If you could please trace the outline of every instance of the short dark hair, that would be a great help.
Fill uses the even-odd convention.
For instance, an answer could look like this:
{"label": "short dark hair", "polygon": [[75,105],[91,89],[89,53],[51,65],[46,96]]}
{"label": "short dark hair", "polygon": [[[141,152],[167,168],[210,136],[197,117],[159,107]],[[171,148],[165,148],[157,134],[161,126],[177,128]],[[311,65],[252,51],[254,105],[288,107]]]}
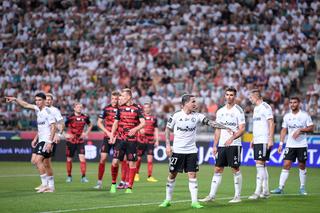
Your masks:
{"label": "short dark hair", "polygon": [[46,96],[45,93],[41,92],[38,93],[34,96],[37,97],[38,97],[44,100],[46,100]]}
{"label": "short dark hair", "polygon": [[225,91],[226,92],[233,92],[236,97],[237,94],[237,90],[233,87],[227,87]]}
{"label": "short dark hair", "polygon": [[300,102],[300,98],[297,96],[294,96],[290,97],[290,100],[298,100],[296,101]]}
{"label": "short dark hair", "polygon": [[189,102],[192,97],[196,97],[194,95],[190,94],[184,94],[181,99],[181,105],[183,106],[188,102]]}

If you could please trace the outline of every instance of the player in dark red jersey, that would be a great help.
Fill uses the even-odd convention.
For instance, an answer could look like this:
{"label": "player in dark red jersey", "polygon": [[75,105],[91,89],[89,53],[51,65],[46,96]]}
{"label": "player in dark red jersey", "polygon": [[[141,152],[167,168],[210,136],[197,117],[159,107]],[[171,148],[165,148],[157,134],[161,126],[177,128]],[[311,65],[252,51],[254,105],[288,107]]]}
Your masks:
{"label": "player in dark red jersey", "polygon": [[103,132],[105,136],[104,135],[104,139],[100,152],[100,159],[98,171],[98,178],[97,185],[93,188],[97,189],[101,189],[102,187],[102,180],[104,173],[105,169],[105,165],[107,157],[110,152],[111,149],[114,149],[114,144],[110,144],[110,136],[111,132],[118,106],[118,101],[120,93],[114,90],[111,94],[111,103],[104,108],[102,112],[99,116],[97,123],[97,125]]}
{"label": "player in dark red jersey", "polygon": [[[76,150],[79,157],[80,163],[80,167],[82,175],[81,182],[85,183],[89,181],[88,180],[85,175],[86,173],[85,147],[84,139],[88,137],[88,134],[91,130],[93,126],[88,115],[82,113],[82,108],[83,108],[82,104],[78,102],[74,104],[74,113],[67,117],[65,125],[68,129],[66,135],[67,142],[66,145],[66,154],[67,160],[66,165],[68,177],[67,176],[66,182],[68,183],[72,182],[72,177],[71,173],[72,169],[72,160]],[[86,132],[85,130],[85,126],[87,126]]]}
{"label": "player in dark red jersey", "polygon": [[145,124],[145,120],[143,115],[142,110],[139,106],[133,103],[132,98],[132,93],[130,89],[123,89],[120,96],[120,102],[121,106],[119,106],[112,129],[110,140],[113,144],[115,142],[115,138],[114,133],[118,130],[118,136],[119,140],[118,144],[115,148],[112,164],[111,172],[112,174],[112,183],[110,193],[116,193],[116,181],[118,173],[119,161],[123,160],[125,154],[129,163],[129,182],[128,187],[125,192],[128,193],[132,193],[132,189],[135,175],[136,171],[137,149],[137,134],[139,130],[143,128]]}
{"label": "player in dark red jersey", "polygon": [[147,155],[148,171],[148,176],[147,181],[151,182],[155,182],[159,181],[152,176],[153,164],[153,154],[154,148],[158,146],[159,142],[157,119],[152,113],[151,104],[149,103],[145,103],[143,108],[144,110],[145,123],[146,123],[144,128],[140,130],[140,133],[138,139],[137,151],[138,155],[137,166],[137,172],[135,176],[135,181],[139,181],[140,180],[139,173],[142,157],[146,151]]}

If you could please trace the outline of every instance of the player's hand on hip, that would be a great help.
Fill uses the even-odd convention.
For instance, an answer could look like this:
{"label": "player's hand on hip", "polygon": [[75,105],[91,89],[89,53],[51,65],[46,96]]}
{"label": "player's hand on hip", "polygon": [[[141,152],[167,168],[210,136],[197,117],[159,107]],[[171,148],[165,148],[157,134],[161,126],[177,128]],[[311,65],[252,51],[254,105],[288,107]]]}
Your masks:
{"label": "player's hand on hip", "polygon": [[133,128],[129,130],[128,135],[129,136],[134,136],[136,134],[137,130],[134,128]]}
{"label": "player's hand on hip", "polygon": [[293,133],[293,137],[292,135],[293,139],[297,139],[299,136],[301,132],[300,129],[298,129]]}
{"label": "player's hand on hip", "polygon": [[227,147],[231,145],[233,141],[233,138],[232,137],[230,138],[225,142],[225,146],[227,146]]}
{"label": "player's hand on hip", "polygon": [[171,157],[172,156],[172,152],[171,145],[170,147],[166,147],[166,153],[168,157]]}
{"label": "player's hand on hip", "polygon": [[278,149],[278,153],[281,154],[283,147],[282,145],[279,145]]}

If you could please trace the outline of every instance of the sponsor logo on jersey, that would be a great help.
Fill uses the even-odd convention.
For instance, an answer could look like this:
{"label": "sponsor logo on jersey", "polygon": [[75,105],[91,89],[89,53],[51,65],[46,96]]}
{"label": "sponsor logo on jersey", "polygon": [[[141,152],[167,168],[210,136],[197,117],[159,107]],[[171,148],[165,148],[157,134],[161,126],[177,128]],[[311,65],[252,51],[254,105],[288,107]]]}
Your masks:
{"label": "sponsor logo on jersey", "polygon": [[189,132],[194,131],[196,130],[196,127],[191,128],[187,127],[185,128],[177,127],[177,131],[178,130],[186,132],[191,131]]}
{"label": "sponsor logo on jersey", "polygon": [[230,122],[226,121],[227,122],[222,122],[220,123],[226,126],[236,126],[238,125],[234,122]]}
{"label": "sponsor logo on jersey", "polygon": [[304,126],[302,125],[292,124],[294,125],[290,125],[287,127],[295,129],[298,128],[304,128]]}
{"label": "sponsor logo on jersey", "polygon": [[253,121],[261,121],[262,120],[261,117],[255,117],[254,116]]}

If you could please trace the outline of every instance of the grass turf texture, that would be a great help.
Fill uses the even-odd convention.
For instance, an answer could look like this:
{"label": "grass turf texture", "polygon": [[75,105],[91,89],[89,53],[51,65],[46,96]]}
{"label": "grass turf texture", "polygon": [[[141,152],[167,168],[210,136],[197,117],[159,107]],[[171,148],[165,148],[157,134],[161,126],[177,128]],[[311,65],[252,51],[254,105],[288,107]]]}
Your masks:
{"label": "grass turf texture", "polygon": [[[89,183],[80,183],[80,174],[79,163],[73,163],[73,182],[69,184],[65,183],[65,163],[57,162],[53,162],[55,175],[56,193],[37,194],[33,188],[39,185],[40,179],[35,169],[30,163],[24,162],[0,162],[0,212],[119,212],[146,212],[150,213],[163,212],[193,212],[197,211],[202,212],[258,212],[288,212],[292,213],[297,212],[319,212],[320,190],[320,186],[319,182],[320,172],[318,168],[312,169],[308,168],[307,185],[306,189],[309,195],[305,196],[298,195],[299,185],[299,176],[297,168],[293,168],[290,173],[285,189],[285,194],[272,196],[268,199],[253,201],[248,200],[247,197],[253,193],[255,188],[255,183],[256,171],[255,167],[241,167],[243,178],[242,202],[237,204],[229,204],[228,201],[233,198],[234,190],[233,177],[229,168],[226,169],[223,175],[222,182],[218,191],[216,201],[209,203],[204,203],[204,208],[196,210],[190,207],[191,202],[188,186],[188,180],[186,174],[178,174],[176,185],[174,192],[172,206],[168,208],[159,208],[158,206],[165,198],[165,187],[168,167],[167,164],[154,164],[154,176],[160,181],[156,183],[151,183],[146,181],[146,163],[142,164],[140,175],[140,181],[134,184],[133,194],[125,194],[123,190],[119,190],[114,194],[109,194],[111,180],[110,175],[110,163],[106,163],[106,170],[103,182],[103,190],[96,190],[92,188],[96,183],[98,163],[88,163],[87,167]],[[202,165],[198,174],[199,194],[198,198],[203,198],[209,193],[212,175],[213,173],[212,166],[206,165]],[[270,190],[278,186],[278,182],[281,168],[277,167],[269,167],[269,180]]]}

